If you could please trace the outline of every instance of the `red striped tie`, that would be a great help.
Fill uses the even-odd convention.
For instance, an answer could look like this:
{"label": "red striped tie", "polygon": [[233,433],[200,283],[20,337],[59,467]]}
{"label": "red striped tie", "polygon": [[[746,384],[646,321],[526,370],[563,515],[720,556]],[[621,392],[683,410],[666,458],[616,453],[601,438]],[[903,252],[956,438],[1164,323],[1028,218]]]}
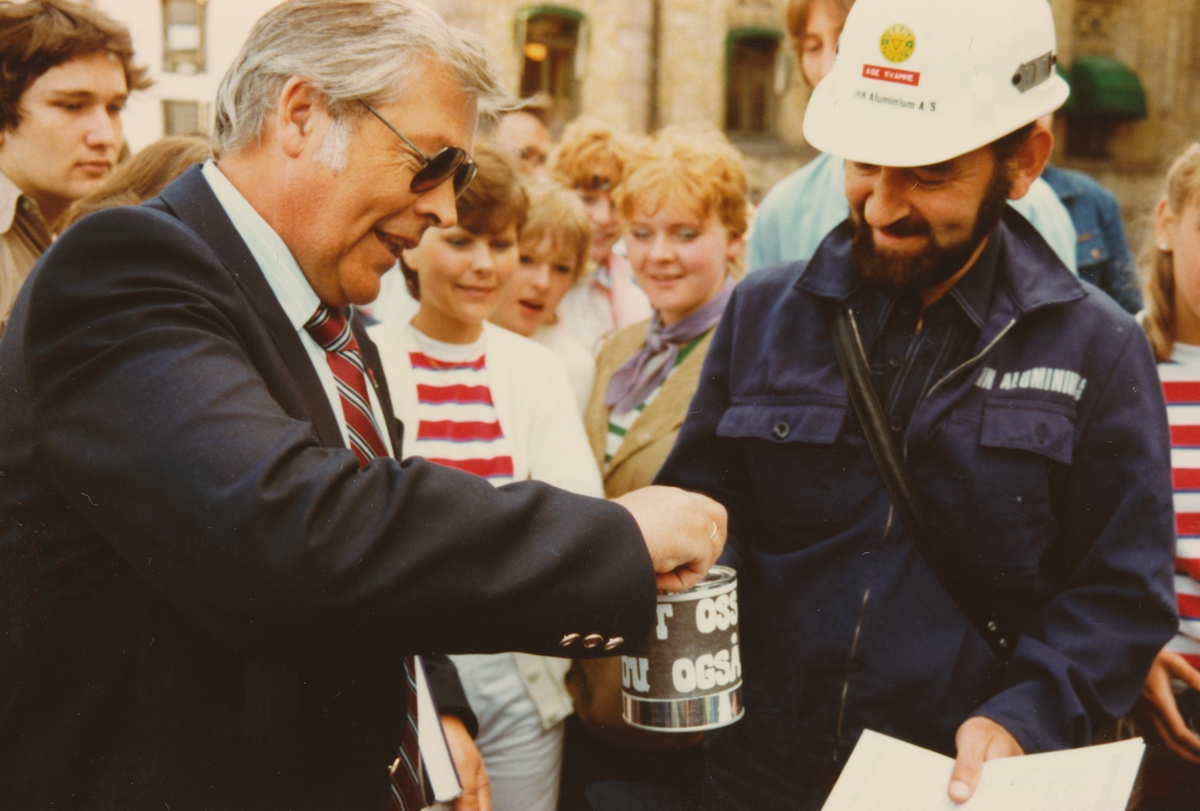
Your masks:
{"label": "red striped tie", "polygon": [[358,458],[361,468],[375,458],[388,455],[370,405],[365,375],[365,366],[356,340],[348,323],[340,311],[323,304],[306,324],[305,328],[318,345],[326,351],[326,358],[335,380],[348,431],[351,448]]}
{"label": "red striped tie", "polygon": [[[356,340],[347,322],[340,311],[323,304],[304,326],[310,335],[326,352],[326,357],[335,380],[348,430],[351,448],[358,458],[361,469],[374,458],[389,455],[383,442],[370,405],[365,375],[365,366]],[[414,656],[405,657],[406,693],[406,722],[398,756],[389,769],[392,797],[398,811],[418,811],[425,806],[419,747],[417,694]]]}
{"label": "red striped tie", "polygon": [[414,657],[405,657],[407,712],[407,721],[398,756],[390,768],[392,797],[397,811],[417,811],[425,807],[424,784],[421,778],[421,763],[419,753],[417,720],[418,712]]}

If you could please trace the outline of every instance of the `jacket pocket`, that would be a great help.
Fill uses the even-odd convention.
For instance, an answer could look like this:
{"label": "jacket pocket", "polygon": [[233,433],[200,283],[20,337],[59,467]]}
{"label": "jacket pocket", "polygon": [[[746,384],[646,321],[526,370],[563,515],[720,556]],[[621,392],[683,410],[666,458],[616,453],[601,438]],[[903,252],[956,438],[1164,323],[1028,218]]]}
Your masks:
{"label": "jacket pocket", "polygon": [[1078,234],[1076,250],[1078,269],[1093,268],[1107,261],[1111,253],[1104,237],[1103,231],[1097,226]]}
{"label": "jacket pocket", "polygon": [[850,445],[843,429],[849,405],[826,402],[737,404],[728,409],[717,426],[717,435],[725,441],[735,443],[742,458],[748,482],[744,485],[753,515],[748,517],[764,530],[754,543],[770,551],[785,552],[812,545],[845,529],[860,514],[862,498],[874,488],[864,479],[863,460]]}
{"label": "jacket pocket", "polygon": [[1032,401],[1025,402],[1009,400],[1003,403],[985,403],[980,441],[981,445],[987,447],[1027,451],[1039,454],[1056,462],[1070,464],[1072,457],[1074,426],[1070,410],[1054,404]]}
{"label": "jacket pocket", "polygon": [[1073,446],[1073,411],[1069,406],[1030,399],[1000,398],[985,403],[975,425],[967,420],[948,420],[939,434],[936,448],[922,455],[916,479],[927,500],[931,523],[939,536],[948,539],[958,564],[980,588],[1023,588],[1037,580],[1046,553],[1058,534],[1058,519],[1054,507],[1055,467],[1071,463]]}
{"label": "jacket pocket", "polygon": [[742,439],[758,438],[774,443],[795,443],[832,444],[837,437],[845,417],[847,406],[821,403],[806,403],[802,404],[764,406],[749,404],[731,406],[725,413],[719,423],[716,432],[719,437]]}

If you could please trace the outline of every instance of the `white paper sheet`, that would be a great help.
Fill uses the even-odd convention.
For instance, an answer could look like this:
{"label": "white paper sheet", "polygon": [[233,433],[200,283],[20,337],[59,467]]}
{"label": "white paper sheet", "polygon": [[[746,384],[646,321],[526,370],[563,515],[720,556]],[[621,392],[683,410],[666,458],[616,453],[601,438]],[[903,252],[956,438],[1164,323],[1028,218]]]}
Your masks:
{"label": "white paper sheet", "polygon": [[947,791],[954,761],[950,758],[870,730],[865,730],[822,811],[1018,811],[1125,811],[1145,748],[1140,738],[1110,744],[985,762],[980,782],[972,798],[960,806],[948,798]]}

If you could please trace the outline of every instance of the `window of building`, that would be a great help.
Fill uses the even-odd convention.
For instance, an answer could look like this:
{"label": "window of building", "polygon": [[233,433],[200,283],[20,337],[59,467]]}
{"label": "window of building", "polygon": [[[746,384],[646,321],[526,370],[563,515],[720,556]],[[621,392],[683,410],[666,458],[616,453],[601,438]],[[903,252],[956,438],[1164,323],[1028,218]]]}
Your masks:
{"label": "window of building", "polygon": [[1070,83],[1071,95],[1059,112],[1066,120],[1066,154],[1070,157],[1105,159],[1109,157],[1110,143],[1118,126],[1126,122],[1147,118],[1148,112],[1147,101],[1141,80],[1133,70],[1114,58],[1095,55],[1084,55],[1076,58],[1069,71],[1059,67],[1059,73]]}
{"label": "window of building", "polygon": [[165,136],[196,134],[206,133],[208,129],[208,104],[199,102],[193,101],[163,100],[163,130]]}
{"label": "window of building", "polygon": [[553,6],[540,6],[519,11],[517,21],[517,40],[523,55],[520,94],[525,98],[544,92],[554,103],[548,114],[548,124],[555,133],[568,121],[578,115],[580,108],[580,85],[585,65],[585,47],[587,32],[587,20],[582,14],[572,9]]}
{"label": "window of building", "polygon": [[770,134],[775,132],[779,97],[782,92],[779,81],[781,60],[785,55],[781,46],[782,34],[776,31],[761,29],[739,29],[730,33],[727,43],[726,131],[738,134]]}
{"label": "window of building", "polygon": [[1110,143],[1117,123],[1106,118],[1073,117],[1067,119],[1065,154],[1073,158],[1091,158],[1106,159],[1110,158]]}
{"label": "window of building", "polygon": [[205,16],[206,0],[163,0],[164,43],[163,70],[169,72],[190,74],[201,72],[205,69],[204,59],[205,51]]}

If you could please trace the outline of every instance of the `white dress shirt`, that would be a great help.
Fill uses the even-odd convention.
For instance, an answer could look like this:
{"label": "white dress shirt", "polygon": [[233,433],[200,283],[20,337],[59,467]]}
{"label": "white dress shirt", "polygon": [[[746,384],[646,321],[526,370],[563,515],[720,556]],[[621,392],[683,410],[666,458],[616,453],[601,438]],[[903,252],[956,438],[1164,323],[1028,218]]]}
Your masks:
{"label": "white dress shirt", "polygon": [[[253,256],[282,308],[298,334],[318,375],[336,418],[347,448],[350,444],[348,429],[333,373],[328,363],[326,351],[310,336],[304,326],[317,310],[321,302],[282,239],[219,170],[215,162],[210,159],[204,164],[202,172],[218,200]],[[373,386],[368,386],[367,390],[375,420],[389,453],[394,455],[385,421]]]}

